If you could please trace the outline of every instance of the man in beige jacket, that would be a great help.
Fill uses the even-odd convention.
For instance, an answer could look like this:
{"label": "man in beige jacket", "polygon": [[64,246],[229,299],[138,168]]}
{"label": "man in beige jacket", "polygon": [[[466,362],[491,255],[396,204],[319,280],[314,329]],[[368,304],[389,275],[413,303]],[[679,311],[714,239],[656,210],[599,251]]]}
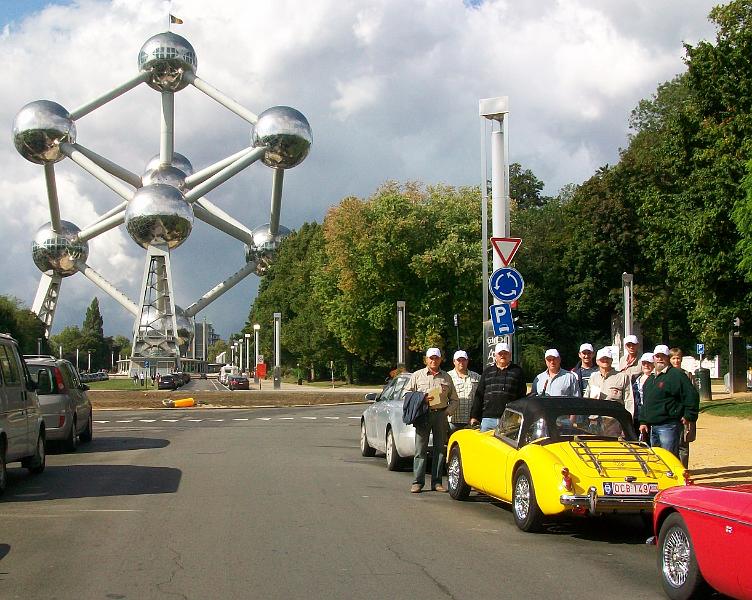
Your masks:
{"label": "man in beige jacket", "polygon": [[613,361],[610,348],[606,347],[597,351],[596,358],[596,363],[598,367],[598,371],[590,376],[585,396],[590,398],[614,401],[621,404],[634,416],[635,407],[630,375],[624,372],[617,372],[612,366]]}

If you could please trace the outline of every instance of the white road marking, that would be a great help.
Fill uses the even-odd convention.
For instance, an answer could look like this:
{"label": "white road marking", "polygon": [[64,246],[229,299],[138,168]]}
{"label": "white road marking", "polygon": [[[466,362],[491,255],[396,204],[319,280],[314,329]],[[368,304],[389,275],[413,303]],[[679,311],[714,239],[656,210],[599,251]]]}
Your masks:
{"label": "white road marking", "polygon": [[225,420],[223,419],[210,419],[210,421],[217,422],[222,422]]}
{"label": "white road marking", "polygon": [[362,417],[356,416],[350,416],[346,418],[351,419],[358,419],[358,420]]}
{"label": "white road marking", "polygon": [[120,420],[114,421],[117,423],[131,423],[133,422],[132,418],[131,420]]}
{"label": "white road marking", "polygon": [[318,418],[316,417],[303,416],[302,419],[312,420],[316,420]]}
{"label": "white road marking", "polygon": [[280,417],[279,420],[294,420],[294,417]]}
{"label": "white road marking", "polygon": [[267,421],[271,420],[270,418],[266,417],[258,417],[257,420]]}
{"label": "white road marking", "polygon": [[141,419],[138,421],[146,423],[151,423],[157,421],[154,419]]}
{"label": "white road marking", "polygon": [[186,421],[193,422],[201,422],[204,420],[202,419],[186,419]]}
{"label": "white road marking", "polygon": [[173,423],[178,422],[178,419],[163,419],[160,421],[165,422],[169,422]]}
{"label": "white road marking", "polygon": [[93,422],[101,424],[105,423],[109,423],[111,421],[107,420],[96,420]]}
{"label": "white road marking", "polygon": [[248,418],[233,418],[234,421],[247,421],[250,419]]}
{"label": "white road marking", "polygon": [[337,420],[341,417],[335,416],[327,416],[323,418]]}

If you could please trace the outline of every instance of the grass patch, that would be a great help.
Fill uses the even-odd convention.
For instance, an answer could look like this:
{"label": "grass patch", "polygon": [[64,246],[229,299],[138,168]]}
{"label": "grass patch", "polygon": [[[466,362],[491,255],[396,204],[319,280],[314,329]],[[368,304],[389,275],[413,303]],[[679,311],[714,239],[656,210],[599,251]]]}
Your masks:
{"label": "grass patch", "polygon": [[707,402],[702,402],[700,406],[700,412],[706,414],[710,414],[718,416],[728,416],[741,418],[752,419],[752,394],[747,398],[729,400],[731,399]]}
{"label": "grass patch", "polygon": [[88,384],[91,390],[105,390],[128,391],[142,391],[148,389],[155,389],[151,382],[146,386],[142,386],[134,383],[132,379],[118,378],[119,379],[112,378],[105,381],[95,381],[86,383]]}

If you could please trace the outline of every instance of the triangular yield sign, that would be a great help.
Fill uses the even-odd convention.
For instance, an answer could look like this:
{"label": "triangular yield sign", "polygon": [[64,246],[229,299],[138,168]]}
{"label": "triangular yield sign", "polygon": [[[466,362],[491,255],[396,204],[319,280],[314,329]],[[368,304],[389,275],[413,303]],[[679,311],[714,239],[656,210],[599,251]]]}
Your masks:
{"label": "triangular yield sign", "polygon": [[499,256],[504,266],[507,267],[514,257],[521,243],[521,238],[492,237],[491,242],[495,251]]}

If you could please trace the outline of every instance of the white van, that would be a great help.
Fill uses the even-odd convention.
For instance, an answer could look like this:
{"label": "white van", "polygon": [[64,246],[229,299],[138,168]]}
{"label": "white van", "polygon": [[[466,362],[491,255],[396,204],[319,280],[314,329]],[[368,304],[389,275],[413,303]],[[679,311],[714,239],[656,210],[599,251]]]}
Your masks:
{"label": "white van", "polygon": [[45,469],[46,459],[46,443],[44,423],[34,385],[25,362],[20,354],[16,341],[8,334],[0,334],[0,495],[7,487],[7,463],[19,462],[33,474],[41,473]]}
{"label": "white van", "polygon": [[239,371],[238,367],[233,365],[225,365],[220,368],[219,373],[219,380],[222,385],[227,385],[228,381],[228,377],[231,375],[238,375]]}

